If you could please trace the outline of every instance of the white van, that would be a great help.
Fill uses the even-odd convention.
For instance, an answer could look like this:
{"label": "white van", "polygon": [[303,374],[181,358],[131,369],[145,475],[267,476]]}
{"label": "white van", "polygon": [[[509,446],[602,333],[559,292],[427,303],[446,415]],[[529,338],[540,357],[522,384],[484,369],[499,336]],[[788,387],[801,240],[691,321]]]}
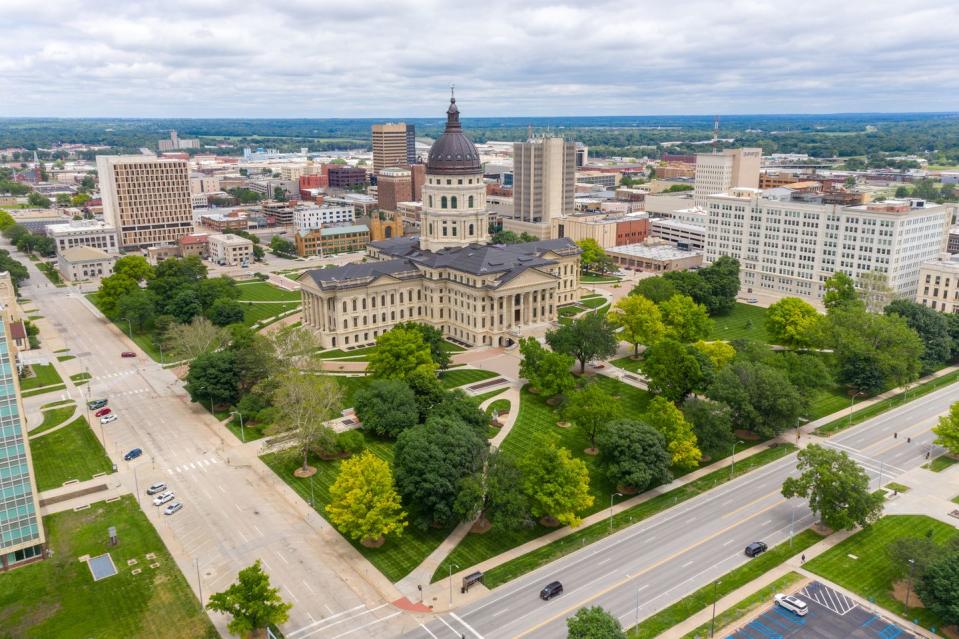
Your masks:
{"label": "white van", "polygon": [[805,616],[809,610],[807,604],[800,599],[792,595],[776,594],[775,597],[776,603],[783,608],[799,616]]}

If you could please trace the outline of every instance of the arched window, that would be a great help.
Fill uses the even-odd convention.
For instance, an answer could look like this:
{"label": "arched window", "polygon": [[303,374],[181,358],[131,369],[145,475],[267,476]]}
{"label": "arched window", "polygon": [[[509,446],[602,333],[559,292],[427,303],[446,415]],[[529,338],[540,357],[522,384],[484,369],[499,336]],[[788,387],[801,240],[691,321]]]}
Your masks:
{"label": "arched window", "polygon": [[429,197],[429,206],[432,208],[434,206],[433,201],[433,197],[431,194]]}
{"label": "arched window", "polygon": [[[468,228],[468,236],[471,237],[474,235],[474,225],[469,223]],[[472,195],[471,198],[472,200]]]}
{"label": "arched window", "polygon": [[448,208],[448,204],[447,197],[442,195],[441,200],[441,208],[444,209]]}
{"label": "arched window", "polygon": [[471,195],[468,198],[468,206],[469,208],[473,208],[474,206],[474,197],[475,196]]}

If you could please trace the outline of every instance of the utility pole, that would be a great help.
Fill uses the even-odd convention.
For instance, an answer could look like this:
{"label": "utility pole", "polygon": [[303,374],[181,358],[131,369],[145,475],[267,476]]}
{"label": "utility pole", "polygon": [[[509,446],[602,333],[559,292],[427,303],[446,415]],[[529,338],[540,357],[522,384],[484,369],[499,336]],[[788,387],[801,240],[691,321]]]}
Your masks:
{"label": "utility pole", "polygon": [[730,479],[731,481],[734,477],[735,452],[736,445],[745,443],[741,440],[734,443],[733,445],[731,459],[731,463]]}
{"label": "utility pole", "polygon": [[449,571],[449,602],[450,608],[452,605],[452,597],[453,593],[452,584],[452,571],[453,567],[459,568],[460,567],[452,562],[448,563]]}
{"label": "utility pole", "polygon": [[237,415],[240,421],[241,435],[242,442],[245,443],[245,434],[243,422],[243,417],[241,412],[237,411],[231,411],[231,415]]}
{"label": "utility pole", "polygon": [[200,573],[198,563],[198,558],[195,558],[194,561],[196,568],[199,599],[202,608],[203,606],[203,602],[202,585],[200,577]]}
{"label": "utility pole", "polygon": [[910,593],[912,589],[913,583],[913,575],[915,567],[915,563],[913,559],[909,559],[908,562],[910,565],[910,569],[909,586],[907,590],[905,601],[905,606],[907,612],[908,610]]}
{"label": "utility pole", "polygon": [[712,612],[712,616],[710,624],[710,637],[714,636],[715,617],[717,598],[717,588],[719,580],[713,581],[713,597]]}
{"label": "utility pole", "polygon": [[610,505],[609,528],[609,533],[611,534],[613,530],[613,501],[616,496],[621,496],[622,498],[623,494],[618,492],[610,495]]}

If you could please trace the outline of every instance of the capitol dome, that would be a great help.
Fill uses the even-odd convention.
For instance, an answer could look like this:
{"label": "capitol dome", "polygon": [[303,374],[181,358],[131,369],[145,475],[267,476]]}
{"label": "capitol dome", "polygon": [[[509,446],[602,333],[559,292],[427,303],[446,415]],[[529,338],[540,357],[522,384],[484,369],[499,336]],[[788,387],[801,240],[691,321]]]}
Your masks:
{"label": "capitol dome", "polygon": [[447,124],[444,132],[434,143],[429,152],[426,170],[427,174],[434,175],[473,175],[482,172],[482,167],[476,147],[464,134],[459,119],[459,112],[455,102],[455,97],[451,97],[450,106],[447,112]]}

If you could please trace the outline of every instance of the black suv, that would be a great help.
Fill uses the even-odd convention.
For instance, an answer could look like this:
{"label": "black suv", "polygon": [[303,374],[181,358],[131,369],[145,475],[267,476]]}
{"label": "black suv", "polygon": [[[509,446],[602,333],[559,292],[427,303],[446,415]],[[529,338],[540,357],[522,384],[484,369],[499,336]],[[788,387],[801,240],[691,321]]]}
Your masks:
{"label": "black suv", "polygon": [[768,549],[767,545],[764,542],[758,541],[751,543],[745,547],[745,555],[749,557],[754,557],[764,552]]}
{"label": "black suv", "polygon": [[544,600],[548,600],[555,596],[562,594],[563,590],[562,584],[557,580],[546,585],[540,592],[540,598]]}
{"label": "black suv", "polygon": [[87,405],[90,410],[97,410],[106,406],[109,400],[103,399],[93,400],[88,402]]}

